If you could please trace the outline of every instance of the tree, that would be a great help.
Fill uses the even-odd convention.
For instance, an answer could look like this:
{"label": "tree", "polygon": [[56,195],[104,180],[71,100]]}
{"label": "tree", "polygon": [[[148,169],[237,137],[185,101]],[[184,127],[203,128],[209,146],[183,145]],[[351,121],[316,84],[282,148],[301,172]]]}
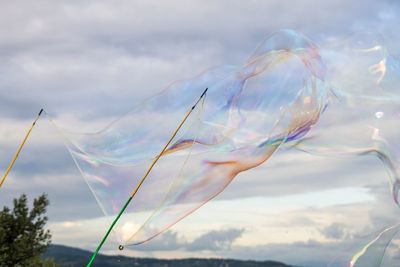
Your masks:
{"label": "tree", "polygon": [[48,219],[45,215],[49,201],[46,195],[44,194],[34,200],[32,209],[29,211],[26,194],[24,194],[18,199],[14,199],[13,204],[13,211],[6,207],[0,212],[0,266],[19,266],[23,267],[28,266],[42,266],[47,265],[48,260],[42,260],[41,255],[51,243],[51,235],[50,231],[44,229],[46,223]]}

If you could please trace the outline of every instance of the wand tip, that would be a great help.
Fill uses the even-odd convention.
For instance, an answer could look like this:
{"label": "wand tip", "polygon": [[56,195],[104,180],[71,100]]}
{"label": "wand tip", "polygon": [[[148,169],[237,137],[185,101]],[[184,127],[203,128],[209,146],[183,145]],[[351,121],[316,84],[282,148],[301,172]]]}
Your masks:
{"label": "wand tip", "polygon": [[208,90],[208,86],[204,91],[200,97],[201,98],[205,95]]}
{"label": "wand tip", "polygon": [[197,101],[192,107],[191,110],[194,110],[196,106],[205,95],[208,90],[208,87],[207,87]]}

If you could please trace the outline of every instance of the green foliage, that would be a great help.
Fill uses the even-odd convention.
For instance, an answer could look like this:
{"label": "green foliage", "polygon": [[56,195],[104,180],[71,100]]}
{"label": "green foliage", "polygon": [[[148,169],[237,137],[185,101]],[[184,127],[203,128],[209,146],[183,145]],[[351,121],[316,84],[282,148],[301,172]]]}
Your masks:
{"label": "green foliage", "polygon": [[13,211],[6,207],[0,212],[0,267],[18,266],[22,267],[29,266],[56,266],[52,260],[42,260],[40,255],[45,252],[51,241],[51,236],[50,231],[44,229],[46,223],[48,219],[45,215],[49,201],[44,194],[34,200],[32,209],[29,210],[27,198],[24,194],[18,199],[14,199],[13,206]]}

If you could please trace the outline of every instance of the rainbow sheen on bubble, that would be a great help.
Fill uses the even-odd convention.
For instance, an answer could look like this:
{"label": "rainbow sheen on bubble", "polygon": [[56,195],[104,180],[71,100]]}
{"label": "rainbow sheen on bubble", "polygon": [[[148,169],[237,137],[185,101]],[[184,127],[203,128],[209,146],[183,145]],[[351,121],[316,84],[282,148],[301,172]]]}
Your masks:
{"label": "rainbow sheen on bubble", "polygon": [[[367,31],[357,33],[352,37],[336,42],[327,44],[322,50],[321,55],[327,65],[326,80],[330,84],[332,95],[329,101],[326,111],[314,128],[311,134],[297,143],[296,148],[313,154],[337,157],[372,156],[378,158],[383,164],[386,170],[394,203],[399,204],[399,186],[400,182],[399,169],[400,144],[396,127],[399,121],[400,101],[399,97],[400,73],[400,65],[398,60],[390,55],[385,46],[382,37],[378,34]],[[399,226],[388,228],[356,254],[350,262],[350,266],[381,266],[381,260],[384,256],[385,250],[382,244],[389,245]]]}
{"label": "rainbow sheen on bubble", "polygon": [[239,173],[257,166],[268,159],[283,143],[295,141],[304,136],[317,121],[325,105],[327,90],[324,81],[324,67],[320,59],[317,47],[309,39],[293,31],[282,31],[272,35],[263,42],[243,66],[228,66],[208,70],[196,77],[173,84],[157,95],[140,104],[127,114],[96,133],[82,134],[64,133],[68,140],[68,146],[76,162],[106,215],[116,214],[153,158],[168,139],[180,118],[204,89],[209,88],[206,96],[180,132],[153,171],[129,209],[128,213],[138,210],[154,210],[151,215],[137,232],[127,238],[123,238],[124,243],[140,243],[152,238],[195,210],[221,192],[232,180]]}
{"label": "rainbow sheen on bubble", "polygon": [[[242,66],[225,66],[209,69],[195,77],[174,83],[156,95],[137,105],[129,112],[96,132],[83,134],[62,131],[69,150],[105,215],[111,218],[117,214],[134,189],[154,158],[168,140],[181,119],[203,91],[208,88],[207,93],[162,156],[118,223],[115,230],[119,242],[124,245],[141,244],[162,233],[218,195],[241,173],[244,180],[248,171],[263,164],[279,151],[299,150],[318,155],[349,158],[370,155],[380,160],[386,169],[394,203],[399,204],[399,151],[400,145],[397,130],[392,126],[398,124],[399,114],[399,95],[400,63],[387,51],[380,35],[368,33],[358,33],[349,38],[317,44],[298,32],[285,30],[274,33],[265,39]],[[359,266],[366,256],[377,259],[384,256],[385,251],[380,244],[390,244],[394,235],[390,228],[373,240],[360,245],[366,246],[361,252],[356,247],[346,251],[345,257],[329,266]]]}
{"label": "rainbow sheen on bubble", "polygon": [[400,225],[395,225],[384,230],[374,239],[362,248],[358,253],[354,255],[350,263],[349,267],[368,267],[381,266],[384,256],[388,247],[394,238],[396,234],[400,231]]}

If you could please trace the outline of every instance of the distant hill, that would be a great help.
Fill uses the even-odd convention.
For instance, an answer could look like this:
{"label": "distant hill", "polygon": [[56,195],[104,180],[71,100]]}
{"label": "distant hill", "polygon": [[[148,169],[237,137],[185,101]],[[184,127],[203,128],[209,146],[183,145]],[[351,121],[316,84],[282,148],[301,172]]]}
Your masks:
{"label": "distant hill", "polygon": [[[109,267],[113,266],[122,267],[128,266],[149,267],[294,267],[279,262],[271,261],[247,261],[224,259],[196,259],[196,258],[168,260],[147,258],[136,258],[120,256],[108,256],[99,254],[97,257],[94,266],[97,267]],[[87,262],[91,255],[90,251],[59,245],[51,245],[44,255],[46,257],[53,257],[57,263],[64,267],[75,267],[86,266]]]}

